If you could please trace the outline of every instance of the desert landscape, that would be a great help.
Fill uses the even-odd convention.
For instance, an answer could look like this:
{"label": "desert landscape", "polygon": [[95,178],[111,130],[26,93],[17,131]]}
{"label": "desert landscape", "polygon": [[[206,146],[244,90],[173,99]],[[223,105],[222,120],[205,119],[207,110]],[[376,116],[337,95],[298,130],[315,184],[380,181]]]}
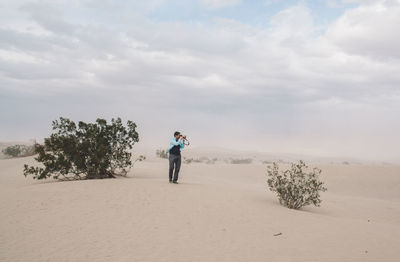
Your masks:
{"label": "desert landscape", "polygon": [[[329,163],[318,161],[308,163],[322,169],[321,179],[326,183],[328,191],[323,193],[321,207],[308,206],[300,210],[292,210],[280,205],[275,195],[266,188],[266,165],[257,160],[247,164],[233,164],[218,161],[213,164],[199,163],[182,164],[179,185],[169,184],[167,180],[168,160],[149,155],[145,161],[136,164],[126,178],[60,182],[52,180],[38,181],[22,176],[23,163],[34,164],[33,157],[0,160],[0,242],[0,261],[7,261],[398,261],[398,250],[400,231],[400,166],[376,163]],[[204,149],[187,149],[187,156],[200,155],[208,152]],[[211,150],[207,154],[222,158],[228,153]],[[232,151],[230,155],[245,156]]]}
{"label": "desert landscape", "polygon": [[400,69],[400,0],[145,0],[0,0],[0,262],[320,262],[400,262]]}

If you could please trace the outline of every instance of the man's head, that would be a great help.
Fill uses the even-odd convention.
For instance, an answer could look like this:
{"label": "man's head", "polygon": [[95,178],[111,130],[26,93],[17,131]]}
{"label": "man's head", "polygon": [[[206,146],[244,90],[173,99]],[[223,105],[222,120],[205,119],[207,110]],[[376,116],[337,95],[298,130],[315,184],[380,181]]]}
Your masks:
{"label": "man's head", "polygon": [[180,136],[180,132],[176,131],[174,134],[175,139],[176,138],[179,138]]}

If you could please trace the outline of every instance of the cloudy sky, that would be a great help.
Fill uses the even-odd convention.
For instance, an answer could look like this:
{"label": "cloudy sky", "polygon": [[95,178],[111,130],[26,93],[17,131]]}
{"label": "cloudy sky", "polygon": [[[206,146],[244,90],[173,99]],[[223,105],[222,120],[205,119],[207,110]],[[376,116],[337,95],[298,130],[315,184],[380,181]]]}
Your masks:
{"label": "cloudy sky", "polygon": [[76,120],[93,121],[98,117],[110,119],[117,116],[137,122],[142,145],[165,147],[174,130],[179,130],[188,135],[194,146],[216,146],[228,148],[329,156],[346,156],[400,162],[400,0],[319,0],[311,1],[253,0],[58,0],[0,0],[0,140],[25,140],[49,135],[51,121],[61,116]]}

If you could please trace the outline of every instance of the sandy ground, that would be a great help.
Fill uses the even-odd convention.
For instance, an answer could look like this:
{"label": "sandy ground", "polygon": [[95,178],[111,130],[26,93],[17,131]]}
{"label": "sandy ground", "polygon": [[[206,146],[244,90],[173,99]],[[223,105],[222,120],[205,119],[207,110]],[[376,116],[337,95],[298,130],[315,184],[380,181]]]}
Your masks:
{"label": "sandy ground", "polygon": [[318,164],[323,171],[322,178],[329,190],[322,195],[323,202],[321,208],[309,207],[296,211],[280,206],[273,194],[267,190],[265,168],[261,163],[237,165],[222,163],[211,165],[196,163],[182,166],[179,185],[169,184],[167,176],[167,160],[151,158],[137,164],[127,178],[70,182],[38,181],[22,176],[23,163],[34,163],[33,157],[24,158],[0,160],[0,261],[231,261],[400,261],[400,167],[388,165],[364,165]]}

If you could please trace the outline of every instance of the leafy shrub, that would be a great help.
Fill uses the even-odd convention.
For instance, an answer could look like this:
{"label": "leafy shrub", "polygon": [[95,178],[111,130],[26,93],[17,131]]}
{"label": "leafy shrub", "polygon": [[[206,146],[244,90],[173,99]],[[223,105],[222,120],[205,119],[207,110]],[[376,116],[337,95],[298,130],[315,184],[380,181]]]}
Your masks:
{"label": "leafy shrub", "polygon": [[61,117],[59,121],[53,121],[52,125],[55,132],[49,138],[45,138],[44,145],[36,144],[35,151],[39,154],[35,159],[45,167],[24,166],[24,176],[33,175],[33,179],[44,179],[52,177],[56,179],[61,176],[65,179],[84,179],[111,178],[121,174],[125,176],[132,164],[129,149],[132,149],[134,143],[139,141],[139,137],[136,131],[136,124],[131,121],[127,121],[127,127],[124,126],[120,118],[112,119],[111,124],[107,124],[107,121],[103,119],[97,119],[95,123],[87,123],[80,121],[77,126],[73,121]]}
{"label": "leafy shrub", "polygon": [[249,158],[245,158],[247,159],[230,159],[230,163],[233,164],[248,164],[252,163],[253,159]]}
{"label": "leafy shrub", "polygon": [[168,150],[160,149],[159,148],[156,152],[156,156],[158,156],[158,157],[167,159],[168,157]]}
{"label": "leafy shrub", "polygon": [[35,154],[35,145],[28,145],[30,146],[24,145],[12,145],[14,146],[10,146],[2,150],[3,153],[11,157],[22,157],[31,156]]}
{"label": "leafy shrub", "polygon": [[10,146],[2,150],[2,152],[6,155],[13,157],[18,157],[21,153],[20,145],[12,145],[14,146]]}
{"label": "leafy shrub", "polygon": [[215,164],[215,163],[218,159],[216,158],[210,159],[206,157],[194,158],[185,158],[185,156],[183,161],[185,164],[196,163],[202,163],[211,164]]}
{"label": "leafy shrub", "polygon": [[319,181],[319,175],[321,174],[321,170],[317,168],[313,168],[312,170],[307,172],[308,166],[301,160],[297,163],[291,163],[291,168],[280,173],[278,164],[274,162],[272,166],[268,166],[267,172],[269,177],[268,182],[269,189],[277,194],[280,204],[292,209],[298,209],[304,206],[312,204],[319,206],[321,202],[320,195],[320,191],[326,191],[327,189],[323,186],[323,182]]}

